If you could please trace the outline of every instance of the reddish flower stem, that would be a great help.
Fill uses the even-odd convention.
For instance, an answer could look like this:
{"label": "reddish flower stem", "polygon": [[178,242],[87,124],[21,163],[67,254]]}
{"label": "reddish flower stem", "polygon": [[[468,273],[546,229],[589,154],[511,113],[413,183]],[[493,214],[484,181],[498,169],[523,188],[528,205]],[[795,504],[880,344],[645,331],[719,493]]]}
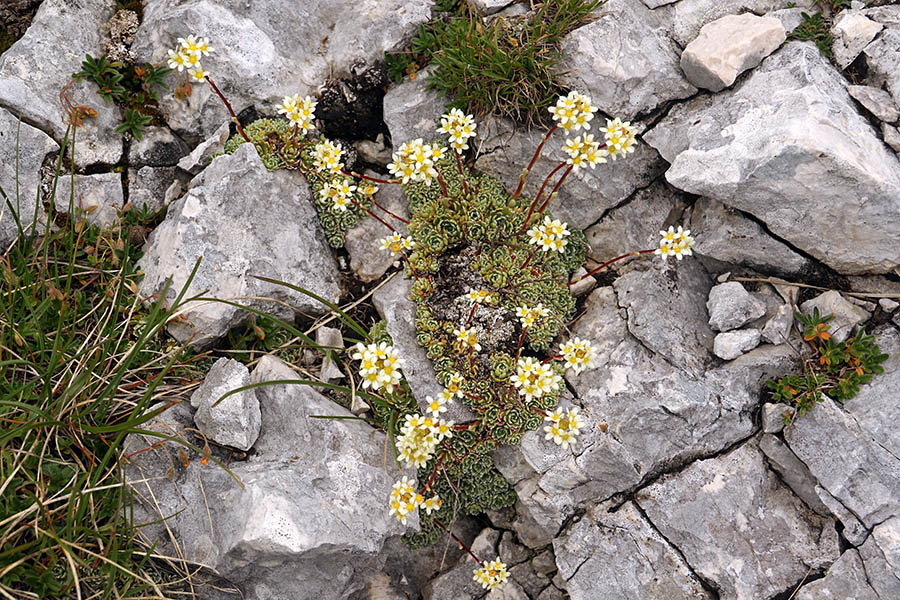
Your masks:
{"label": "reddish flower stem", "polygon": [[570,165],[563,174],[556,184],[548,197],[540,207],[537,212],[539,214],[543,213],[550,201],[555,197],[558,190],[567,177],[573,170],[573,165]]}
{"label": "reddish flower stem", "polygon": [[469,193],[469,189],[467,181],[464,172],[460,153],[454,149],[454,154],[456,161],[457,166],[461,179],[463,187],[464,192],[467,196]]}
{"label": "reddish flower stem", "polygon": [[434,519],[433,522],[443,529],[449,535],[456,541],[460,548],[465,550],[477,563],[483,566],[486,564],[475,555],[472,551],[460,538],[450,531],[450,529],[446,526],[438,519]]}
{"label": "reddish flower stem", "polygon": [[235,125],[237,130],[247,142],[251,142],[251,141],[245,132],[230,103],[214,82],[209,76],[205,76],[205,78],[215,93],[220,97],[227,109]]}
{"label": "reddish flower stem", "polygon": [[442,454],[437,462],[433,471],[429,478],[426,482],[423,487],[419,492],[420,494],[424,494],[425,491],[429,489],[437,475],[437,474],[441,467],[443,462],[446,455]]}
{"label": "reddish flower stem", "polygon": [[399,180],[387,180],[373,177],[342,169],[341,172],[342,174],[353,177],[378,183],[383,184],[399,184],[402,182]]}
{"label": "reddish flower stem", "polygon": [[516,357],[516,361],[518,361],[520,357],[520,353],[523,345],[524,338],[528,329],[527,326],[523,328],[518,341]]}
{"label": "reddish flower stem", "polygon": [[409,220],[406,219],[397,215],[379,203],[374,199],[374,196],[370,196],[370,198],[374,206],[375,206],[389,215],[394,218],[406,224],[409,224]]}
{"label": "reddish flower stem", "polygon": [[548,132],[544,134],[528,166],[521,176],[516,190],[512,197],[514,199],[518,198],[522,191],[527,177],[540,155],[542,149],[547,140],[558,128],[558,125],[554,124]]}
{"label": "reddish flower stem", "polygon": [[539,248],[535,247],[526,259],[523,264],[518,268],[523,269],[529,264],[529,263],[536,254]]}
{"label": "reddish flower stem", "polygon": [[548,175],[543,182],[536,197],[530,206],[521,230],[520,233],[527,228],[529,220],[533,213],[535,208],[543,195],[543,192],[547,184],[553,176],[558,170],[567,164],[563,161],[558,164]]}
{"label": "reddish flower stem", "polygon": [[442,192],[444,196],[449,198],[449,194],[448,189],[444,180],[440,174],[441,173],[438,173],[437,178],[437,180],[441,188]]}
{"label": "reddish flower stem", "polygon": [[604,263],[587,273],[583,276],[576,280],[570,282],[566,285],[571,286],[600,271],[620,260],[634,256],[648,254],[656,251],[653,249],[636,251],[619,256]]}

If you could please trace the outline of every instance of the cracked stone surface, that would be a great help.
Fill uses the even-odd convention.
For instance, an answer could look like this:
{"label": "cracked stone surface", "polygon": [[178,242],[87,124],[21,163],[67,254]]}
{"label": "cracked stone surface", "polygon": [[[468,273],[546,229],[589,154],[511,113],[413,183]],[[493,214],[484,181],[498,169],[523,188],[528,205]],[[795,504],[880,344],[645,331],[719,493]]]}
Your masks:
{"label": "cracked stone surface", "polygon": [[767,469],[761,451],[750,442],[720,457],[695,462],[679,473],[666,476],[637,493],[636,501],[665,538],[682,552],[687,561],[695,571],[720,590],[724,597],[745,600],[771,597],[796,584],[812,569],[824,569],[838,557],[838,538],[832,521],[815,514]]}
{"label": "cracked stone surface", "polygon": [[250,384],[251,379],[249,370],[243,364],[231,359],[220,358],[213,365],[207,374],[202,385],[191,395],[190,404],[197,409],[194,419],[199,429],[212,441],[246,451],[252,447],[259,435],[261,424],[259,404],[255,390],[244,390],[220,400],[224,394]]}
{"label": "cracked stone surface", "polygon": [[802,587],[796,595],[796,600],[879,600],[879,597],[869,584],[866,577],[865,568],[858,552],[854,548],[844,552],[836,562],[829,568],[825,578],[808,584]]}
{"label": "cracked stone surface", "polygon": [[74,174],[74,195],[72,178],[61,174],[57,184],[56,196],[54,200],[56,210],[69,214],[70,205],[78,219],[83,215],[88,223],[104,227],[110,226],[118,221],[118,213],[123,208],[124,198],[121,175],[117,173],[111,172],[88,175]]}
{"label": "cracked stone surface", "polygon": [[809,10],[815,5],[814,0],[801,0],[792,2],[788,0],[736,0],[725,2],[718,0],[680,0],[674,7],[674,15],[672,19],[672,35],[676,42],[683,47],[696,38],[703,26],[726,15],[750,12],[760,15],[772,11],[785,8],[791,4],[800,9]]}

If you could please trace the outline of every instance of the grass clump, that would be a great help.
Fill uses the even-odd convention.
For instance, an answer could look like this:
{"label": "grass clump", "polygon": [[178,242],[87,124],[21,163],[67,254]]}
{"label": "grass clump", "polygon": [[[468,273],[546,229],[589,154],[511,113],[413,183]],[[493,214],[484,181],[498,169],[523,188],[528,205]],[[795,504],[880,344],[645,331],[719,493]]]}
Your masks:
{"label": "grass clump", "polygon": [[567,33],[590,20],[592,13],[604,4],[605,0],[560,0],[542,3],[533,13],[519,17],[496,18],[488,24],[465,3],[449,4],[450,12],[440,13],[437,19],[421,26],[409,49],[401,53],[385,54],[390,75],[397,81],[431,63],[437,68],[428,78],[428,86],[455,99],[451,105],[476,114],[497,114],[524,123],[544,123],[547,119],[546,110],[564,88],[558,81],[561,59],[558,44]]}
{"label": "grass clump", "polygon": [[832,48],[834,38],[830,32],[833,22],[834,15],[841,10],[851,7],[849,0],[820,0],[817,4],[820,10],[812,14],[801,12],[802,23],[786,35],[789,40],[813,41],[822,55],[830,59],[834,58]]}

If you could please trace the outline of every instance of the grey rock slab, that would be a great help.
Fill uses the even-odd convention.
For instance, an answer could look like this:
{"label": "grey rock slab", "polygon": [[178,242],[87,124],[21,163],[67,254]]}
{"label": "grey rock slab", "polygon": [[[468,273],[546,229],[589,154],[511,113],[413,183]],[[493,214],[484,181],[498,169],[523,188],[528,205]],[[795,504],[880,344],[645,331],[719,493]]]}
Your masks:
{"label": "grey rock slab", "polygon": [[766,272],[776,272],[788,274],[797,273],[809,264],[808,260],[799,255],[783,243],[768,235],[758,223],[720,202],[707,198],[698,198],[691,211],[690,229],[695,240],[693,251],[698,254],[710,257],[726,263],[742,265]]}
{"label": "grey rock slab", "polygon": [[900,303],[890,299],[886,298],[881,298],[878,302],[879,306],[886,312],[890,313],[894,311],[898,308],[900,308]]}
{"label": "grey rock slab", "polygon": [[[366,215],[356,226],[346,232],[344,245],[350,257],[350,269],[364,282],[368,283],[382,277],[392,265],[399,262],[399,257],[391,257],[389,252],[381,248],[381,239],[391,234],[385,225],[370,215]],[[408,220],[409,216],[408,204],[402,188],[398,185],[386,185],[379,188],[375,195],[375,200],[395,214]],[[373,211],[385,220],[391,223],[394,228],[404,236],[407,232],[406,224],[390,217],[374,206]]]}
{"label": "grey rock slab", "polygon": [[868,320],[872,316],[868,311],[846,300],[838,291],[830,290],[819,295],[801,304],[800,309],[805,315],[812,315],[816,308],[821,316],[834,315],[828,323],[830,327],[829,332],[835,341],[841,342],[847,339],[854,331],[856,326]]}
{"label": "grey rock slab", "polygon": [[74,197],[72,177],[60,175],[58,182],[54,201],[56,210],[69,214],[71,206],[77,218],[84,216],[89,224],[105,227],[118,222],[118,214],[124,206],[124,198],[121,175],[117,173],[100,173],[89,175],[74,174]]}
{"label": "grey rock slab", "polygon": [[868,69],[867,76],[867,83],[876,87],[886,86],[896,104],[900,107],[900,73],[896,67],[900,60],[900,23],[895,23],[885,28],[875,40],[866,46],[863,52]]}
{"label": "grey rock slab", "polygon": [[500,586],[490,591],[484,596],[485,600],[530,600],[530,596],[525,591],[513,578]]}
{"label": "grey rock slab", "polygon": [[[410,283],[401,273],[394,276],[378,289],[373,295],[373,303],[379,314],[387,323],[387,330],[391,337],[394,345],[404,362],[401,369],[423,413],[427,407],[426,396],[436,397],[444,389],[437,380],[433,365],[426,355],[425,350],[416,342],[415,321],[415,304],[409,299]],[[448,411],[442,414],[445,420],[452,420],[458,423],[469,421],[474,418],[470,410],[458,401],[448,402]]]}
{"label": "grey rock slab", "polygon": [[593,600],[599,598],[614,598],[624,600],[641,600],[649,598],[675,598],[687,600],[713,599],[712,595],[704,589],[677,551],[651,526],[632,502],[627,502],[611,513],[607,504],[597,505],[553,542],[557,564],[571,600]]}
{"label": "grey rock slab", "polygon": [[18,235],[17,219],[26,232],[33,232],[32,223],[42,223],[44,218],[44,212],[39,200],[39,187],[41,182],[40,169],[46,156],[51,152],[58,150],[58,145],[48,136],[40,130],[20,121],[10,112],[0,108],[0,186],[3,190],[10,204],[0,197],[0,253],[4,253],[9,245]]}
{"label": "grey rock slab", "polygon": [[[442,136],[435,131],[440,125],[440,116],[446,112],[444,107],[449,100],[437,91],[427,89],[427,79],[433,72],[434,68],[426,68],[419,72],[414,79],[405,79],[400,84],[390,87],[385,95],[383,115],[391,137],[394,152],[404,143],[421,137],[427,143]],[[476,133],[481,133],[476,127]]]}
{"label": "grey rock slab", "polygon": [[878,596],[879,600],[900,597],[900,518],[892,517],[875,527],[867,541],[858,549],[864,564],[866,579]]}
{"label": "grey rock slab", "polygon": [[793,2],[786,0],[733,0],[725,3],[720,0],[680,0],[675,6],[674,16],[672,26],[672,35],[676,42],[683,47],[696,38],[703,26],[727,15],[749,12],[757,14],[764,14],[771,11],[785,8],[792,4],[801,9],[811,9],[815,4],[814,0],[801,0]]}
{"label": "grey rock slab", "polygon": [[[307,289],[334,303],[340,295],[336,262],[331,254],[311,203],[308,185],[299,173],[284,171],[268,172],[251,144],[243,144],[231,155],[222,156],[192,181],[186,194],[170,206],[166,218],[149,237],[146,250],[138,265],[145,275],[139,289],[145,297],[161,293],[170,279],[171,283],[165,299],[171,302],[185,285],[197,259],[203,258],[185,297],[207,290],[206,296],[244,303],[279,318],[293,319],[295,310],[315,314],[323,312],[325,307],[306,296],[285,287],[257,280],[254,275],[269,277]],[[169,323],[169,330],[178,340],[199,347],[207,346],[247,320],[249,313],[226,303],[190,302],[182,308],[184,321]]]}
{"label": "grey rock slab", "polygon": [[759,329],[741,329],[717,334],[714,340],[713,351],[715,355],[724,360],[732,360],[751,350],[759,345],[761,337]]}
{"label": "grey rock slab", "polygon": [[783,416],[786,413],[790,414],[791,410],[787,404],[781,403],[764,403],[761,412],[762,431],[765,433],[779,433],[784,429],[785,425]]}
{"label": "grey rock slab", "polygon": [[[136,493],[135,514],[138,523],[157,521],[142,528],[143,533],[158,544],[158,550],[174,557],[176,549],[186,560],[207,565],[241,587],[246,598],[313,597],[331,600],[345,599],[363,588],[368,577],[382,569],[386,558],[381,552],[385,540],[407,529],[383,510],[392,485],[403,473],[382,460],[385,436],[359,421],[309,419],[310,415],[351,416],[348,412],[306,386],[280,385],[257,388],[263,425],[255,454],[245,461],[228,465],[241,485],[220,467],[200,464],[200,454],[187,450],[188,466],[178,456],[180,446],[170,442],[133,456],[125,471],[127,480]],[[192,426],[189,408],[178,403],[144,427],[198,443],[186,429]],[[295,378],[293,370],[277,359],[264,356],[250,377],[255,382]],[[149,447],[160,439],[136,434],[125,439],[126,454]]]}
{"label": "grey rock slab", "polygon": [[200,143],[188,154],[179,160],[177,164],[179,168],[193,175],[197,174],[209,165],[215,155],[220,154],[224,151],[224,147],[229,138],[230,127],[230,123],[226,122],[219,127],[210,137]]}
{"label": "grey rock slab", "polygon": [[850,95],[862,104],[864,108],[877,118],[883,121],[890,123],[896,122],[900,116],[897,106],[891,95],[882,89],[865,85],[851,85],[846,88]]}
{"label": "grey rock slab", "polygon": [[[261,4],[235,0],[212,2],[205,0],[156,0],[147,4],[133,47],[137,59],[154,63],[164,60],[167,51],[186,33],[185,24],[189,22],[191,31],[208,38],[214,51],[202,63],[238,113],[251,105],[274,108],[284,95],[315,94],[318,87],[330,77],[345,75],[356,60],[372,63],[383,59],[384,52],[400,50],[431,15],[431,3],[426,0],[392,0],[360,3],[353,0],[318,0],[299,4],[290,0]],[[173,94],[162,95],[160,105],[169,125],[186,138],[205,139],[229,118],[222,101],[205,85],[195,85],[187,102],[177,100]]]}
{"label": "grey rock slab", "polygon": [[128,202],[136,209],[145,209],[152,213],[162,210],[167,204],[166,192],[176,180],[177,172],[175,167],[157,167],[145,166],[138,168],[129,168],[127,181],[128,191]]}
{"label": "grey rock slab", "polygon": [[649,8],[653,9],[678,1],[676,0],[642,0],[645,5]]}
{"label": "grey rock slab", "polygon": [[673,364],[695,374],[701,373],[709,362],[708,352],[712,351],[714,334],[707,323],[707,317],[703,308],[712,286],[712,280],[700,264],[689,256],[687,260],[662,263],[657,258],[644,271],[632,270],[615,281],[614,285],[620,305],[627,311],[629,332],[650,349],[664,357]]}
{"label": "grey rock slab", "polygon": [[[656,151],[639,140],[634,152],[623,159],[607,162],[592,170],[587,168],[572,172],[560,188],[558,197],[549,204],[549,212],[572,226],[583,229],[596,222],[606,211],[630,197],[636,190],[648,186],[665,168]],[[516,188],[523,170],[531,160],[544,132],[516,127],[510,120],[488,117],[477,122],[479,137],[474,140],[478,153],[476,168],[500,179],[510,193]],[[525,198],[534,198],[544,179],[566,156],[562,151],[565,137],[558,131],[550,137],[526,182],[523,192]],[[593,122],[602,123],[596,116]]]}
{"label": "grey rock slab", "polygon": [[508,566],[510,566],[525,562],[533,554],[530,550],[518,543],[514,533],[508,531],[503,533],[498,548],[499,558]]}
{"label": "grey rock slab", "polygon": [[846,69],[885,26],[866,17],[861,11],[853,10],[845,10],[837,15],[831,28],[831,33],[834,38],[832,45],[832,50],[836,64],[842,69]]}
{"label": "grey rock slab", "polygon": [[793,41],[768,58],[735,90],[687,102],[673,109],[644,139],[672,163],[665,177],[674,187],[711,198],[760,218],[774,234],[839,271],[850,274],[888,272],[900,263],[893,248],[900,225],[900,161],[883,144],[854,106],[842,77],[811,43]]}
{"label": "grey rock slab", "polygon": [[686,46],[681,56],[680,65],[688,80],[695,86],[716,92],[732,85],[742,72],[755,67],[785,41],[786,33],[781,21],[774,17],[761,17],[748,13],[738,15],[727,15],[703,26],[698,36]]}
{"label": "grey rock slab", "polygon": [[768,433],[761,435],[758,442],[760,450],[764,453],[769,464],[781,477],[785,484],[814,511],[823,516],[829,516],[831,512],[821,499],[817,492],[817,483],[807,467],[777,436]]}
{"label": "grey rock slab", "polygon": [[882,123],[882,133],[885,143],[899,155],[900,155],[900,129],[897,128],[886,123]]}
{"label": "grey rock slab", "polygon": [[658,15],[639,2],[628,0],[611,0],[603,5],[598,19],[575,30],[564,37],[561,43],[565,72],[561,78],[563,85],[587,94],[602,113],[626,120],[645,114],[670,101],[689,97],[698,91],[685,78],[678,64],[678,49],[668,36],[665,25]]}
{"label": "grey rock slab", "polygon": [[[545,589],[551,584],[551,580],[545,575],[536,572],[530,563],[522,563],[512,566],[509,571],[510,578],[518,584],[525,592],[529,598],[536,598]],[[554,564],[554,571],[556,570]]]}
{"label": "grey rock slab", "polygon": [[234,447],[245,451],[250,449],[257,440],[261,425],[261,416],[258,399],[253,389],[241,391],[219,400],[227,393],[250,384],[250,373],[246,366],[232,359],[221,358],[215,362],[205,378],[203,383],[191,396],[191,405],[197,409],[194,419],[201,432],[211,440],[219,444]]}
{"label": "grey rock slab", "polygon": [[505,8],[514,2],[516,0],[472,0],[472,5],[477,9],[480,14],[487,16],[498,12]]}
{"label": "grey rock slab", "polygon": [[864,564],[857,550],[852,548],[845,551],[829,568],[824,578],[805,585],[795,595],[796,600],[881,600],[868,583]]}
{"label": "grey rock slab", "polygon": [[[66,134],[67,121],[60,103],[60,93],[71,80],[74,73],[79,71],[87,53],[95,57],[102,55],[103,27],[113,14],[115,0],[44,0],[39,8],[31,24],[23,36],[0,56],[0,105],[51,136],[60,144]],[[120,121],[119,109],[106,104],[96,92],[97,87],[92,83],[73,84],[68,93],[75,104],[91,106],[98,114],[96,118],[86,118],[76,134],[74,156],[77,164],[116,163],[122,155],[122,136],[113,130]]]}
{"label": "grey rock slab", "polygon": [[785,342],[789,339],[794,320],[794,307],[788,304],[782,304],[777,310],[776,314],[769,318],[765,324],[761,332],[762,338],[766,341],[773,344],[780,344]]}
{"label": "grey rock slab", "polygon": [[[481,585],[473,579],[474,570],[480,567],[467,553],[461,556],[454,567],[431,580],[422,591],[423,600],[467,600],[484,597],[488,594]],[[475,539],[471,545],[471,549],[475,555],[486,561],[496,559],[496,547],[500,537],[500,532],[486,527]]]}
{"label": "grey rock slab", "polygon": [[664,537],[680,550],[694,571],[717,587],[722,596],[739,600],[752,600],[772,597],[802,579],[810,569],[824,568],[838,557],[838,538],[832,521],[814,514],[766,467],[763,455],[754,443],[747,443],[722,456],[695,462],[679,473],[666,476],[637,493],[636,501]]}
{"label": "grey rock slab", "polygon": [[844,527],[842,534],[851,545],[858,546],[865,542],[869,535],[869,532],[859,519],[851,512],[838,500],[820,485],[815,486],[816,495],[827,508]]}
{"label": "grey rock slab", "polygon": [[167,127],[152,126],[145,129],[140,140],[132,140],[129,148],[128,157],[129,165],[133,167],[150,166],[156,167],[175,166],[183,157],[189,153],[189,149],[185,142],[178,137]]}
{"label": "grey rock slab", "polygon": [[[871,527],[894,515],[900,514],[900,458],[876,440],[870,432],[863,428],[852,414],[843,410],[827,397],[802,418],[798,419],[784,432],[785,441],[791,449],[808,467],[821,486],[849,510],[867,527]],[[890,402],[884,398],[880,403]]]}
{"label": "grey rock slab", "polygon": [[748,322],[764,316],[766,311],[765,303],[750,294],[740,282],[719,283],[711,288],[706,305],[709,316],[709,326],[718,331],[729,331],[737,328]]}
{"label": "grey rock slab", "polygon": [[802,8],[784,8],[766,13],[768,16],[778,18],[782,23],[786,32],[789,33],[798,27],[804,22],[803,13],[808,11]]}

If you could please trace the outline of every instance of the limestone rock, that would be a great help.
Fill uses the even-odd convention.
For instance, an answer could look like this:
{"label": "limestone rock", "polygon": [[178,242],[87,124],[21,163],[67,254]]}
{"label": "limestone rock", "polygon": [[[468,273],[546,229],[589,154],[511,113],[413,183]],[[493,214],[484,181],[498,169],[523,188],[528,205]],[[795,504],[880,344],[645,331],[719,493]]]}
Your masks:
{"label": "limestone rock", "polygon": [[510,5],[514,0],[473,0],[472,3],[474,7],[478,10],[480,14],[487,16],[496,13]]}
{"label": "limestone rock", "polygon": [[[18,235],[17,218],[26,233],[34,233],[32,226],[36,217],[38,223],[43,222],[44,209],[36,210],[40,206],[38,198],[41,165],[48,154],[58,148],[57,144],[43,132],[25,123],[21,123],[9,112],[0,107],[0,186],[4,191],[10,204],[0,198],[0,253],[5,253],[6,249]],[[60,180],[65,177],[61,173]]]}
{"label": "limestone rock", "polygon": [[775,10],[784,8],[792,4],[796,7],[807,11],[816,5],[814,0],[798,0],[792,2],[788,0],[732,0],[726,3],[719,0],[680,0],[674,7],[674,14],[672,26],[672,35],[676,42],[683,47],[696,38],[703,26],[727,15],[749,12],[757,14],[762,14]]}
{"label": "limestone rock", "polygon": [[[175,545],[186,560],[206,565],[240,586],[246,598],[313,597],[329,600],[346,599],[365,587],[366,580],[385,565],[381,547],[388,537],[402,533],[406,529],[383,509],[393,482],[403,474],[381,459],[385,436],[359,421],[309,419],[310,415],[350,416],[348,412],[306,386],[280,385],[256,388],[263,423],[255,454],[245,461],[228,465],[241,485],[224,470],[212,464],[202,465],[198,453],[186,449],[187,464],[177,458],[180,446],[166,441],[160,447],[133,455],[125,476],[136,493],[135,516],[138,523],[157,521],[142,528],[143,533],[158,544],[158,551],[175,556]],[[199,442],[185,429],[191,427],[190,411],[180,403],[144,426],[148,429],[183,438],[196,446]],[[251,377],[253,382],[296,378],[293,370],[277,359],[267,356],[259,362]],[[136,434],[125,439],[126,456],[152,445],[160,439]]]}
{"label": "limestone rock", "polygon": [[849,10],[838,14],[831,29],[834,40],[832,44],[832,50],[835,61],[841,69],[847,68],[882,29],[883,25],[866,17],[861,11]]}
{"label": "limestone rock", "polygon": [[[381,277],[396,262],[398,257],[391,257],[389,253],[381,248],[380,240],[391,233],[387,228],[371,215],[366,215],[355,227],[346,232],[344,246],[350,256],[350,269],[364,282],[371,282]],[[380,186],[374,197],[377,202],[399,216],[409,220],[408,205],[402,188],[398,185]],[[374,211],[385,220],[391,223],[397,231],[404,235],[407,233],[406,224],[385,214],[376,207],[372,207]]]}
{"label": "limestone rock", "polygon": [[828,323],[830,327],[829,332],[834,340],[838,342],[846,340],[854,331],[856,326],[868,320],[872,316],[868,311],[848,301],[837,291],[831,290],[801,304],[801,311],[807,315],[811,315],[817,308],[821,316],[834,315]]}
{"label": "limestone rock", "polygon": [[245,451],[251,449],[259,434],[261,423],[259,403],[254,390],[245,390],[227,397],[218,402],[224,394],[250,384],[250,372],[243,364],[231,359],[221,358],[212,366],[203,383],[192,395],[190,402],[197,410],[194,419],[201,432],[211,440],[219,444],[234,447]]}
{"label": "limestone rock", "polygon": [[759,448],[764,453],[769,464],[781,477],[785,484],[813,510],[823,516],[830,516],[831,512],[821,499],[817,491],[816,481],[804,463],[777,437],[771,434],[764,434],[759,439]]}
{"label": "limestone rock", "polygon": [[740,600],[768,598],[783,591],[804,577],[809,568],[824,568],[839,556],[837,534],[831,521],[813,513],[766,468],[762,453],[753,443],[747,443],[720,457],[695,462],[678,474],[667,476],[637,493],[636,501],[665,538],[677,547],[696,572],[714,584],[723,596]]}
{"label": "limestone rock", "polygon": [[168,167],[175,166],[181,158],[188,154],[189,150],[185,142],[175,135],[167,127],[152,126],[145,129],[140,140],[132,140],[129,150],[128,157],[129,165],[133,167],[149,166],[156,167]]}
{"label": "limestone rock", "polygon": [[794,7],[796,8],[786,8],[773,11],[767,13],[767,16],[778,18],[782,23],[786,32],[790,33],[798,27],[804,22],[803,13],[808,11],[804,10],[806,9]]}
{"label": "limestone rock", "polygon": [[851,96],[858,101],[873,115],[877,118],[885,122],[891,123],[895,122],[900,118],[900,114],[891,95],[882,89],[864,85],[850,85],[847,89]]}
{"label": "limestone rock", "polygon": [[55,210],[68,213],[71,205],[76,216],[84,215],[87,221],[92,224],[102,226],[109,226],[118,221],[118,213],[123,208],[124,200],[121,176],[117,173],[101,173],[89,175],[83,175],[75,174],[74,179],[74,198],[72,194],[72,178],[61,174],[58,181],[55,199]]}
{"label": "limestone rock", "polygon": [[603,5],[600,18],[571,32],[561,42],[565,72],[561,79],[565,86],[589,95],[594,103],[603,113],[626,120],[648,113],[669,101],[689,97],[698,91],[684,77],[678,65],[678,49],[670,39],[658,15],[639,2],[627,0],[611,0]]}
{"label": "limestone rock", "polygon": [[[191,183],[188,192],[170,206],[165,220],[149,237],[146,252],[137,265],[146,273],[139,289],[145,297],[161,293],[171,278],[171,284],[165,297],[170,302],[184,286],[197,260],[202,257],[197,273],[187,291],[187,298],[206,289],[207,296],[241,302],[277,317],[291,319],[295,310],[314,314],[324,311],[319,303],[286,287],[264,282],[252,276],[265,276],[304,288],[335,303],[340,295],[336,263],[330,252],[310,201],[308,185],[299,173],[286,171],[267,172],[252,144],[243,144],[233,154],[220,157]],[[215,302],[197,302],[186,305],[183,314],[186,322],[170,322],[169,331],[179,340],[198,347],[207,346],[247,319],[249,313],[232,306]],[[286,303],[266,301],[258,298],[273,298]]]}
{"label": "limestone rock", "polygon": [[900,155],[900,130],[896,127],[891,126],[886,123],[882,123],[882,133],[885,143],[899,155]]}
{"label": "limestone rock", "polygon": [[868,68],[867,83],[876,87],[880,87],[884,84],[893,97],[896,105],[900,106],[900,74],[896,68],[896,66],[900,60],[900,21],[886,28],[879,37],[867,46],[863,52]]}
{"label": "limestone rock", "polygon": [[649,598],[675,598],[687,600],[712,599],[712,595],[705,591],[682,558],[646,520],[632,502],[627,502],[613,513],[607,505],[600,505],[592,509],[561,536],[554,540],[554,551],[571,600],[593,600],[599,598],[613,598],[625,600],[635,600]]}
{"label": "limestone rock", "polygon": [[[113,14],[115,0],[44,0],[25,34],[0,57],[0,106],[47,133],[59,144],[66,134],[67,120],[60,103],[60,93],[71,80],[74,73],[79,71],[87,53],[97,58],[103,53],[101,30]],[[98,112],[97,117],[85,119],[75,138],[74,156],[77,164],[82,165],[97,163],[114,164],[121,158],[123,146],[122,136],[113,130],[120,121],[118,108],[106,104],[97,93],[96,84],[85,82],[72,85],[68,92],[74,103],[89,106]]]}
{"label": "limestone rock", "polygon": [[[333,352],[339,353],[344,347],[343,337],[340,329],[324,326],[322,326],[316,329],[316,343],[323,347],[339,348]],[[326,353],[323,359],[320,370],[320,379],[327,383],[344,378],[344,374],[337,365],[330,355]],[[351,407],[351,412],[357,413],[354,408],[362,408],[358,406],[356,407]]]}
{"label": "limestone rock", "polygon": [[681,55],[680,64],[687,78],[693,85],[716,92],[730,86],[742,72],[755,67],[785,41],[786,34],[781,21],[773,17],[759,17],[749,13],[738,15],[728,15],[703,26],[698,37],[688,44]]}
{"label": "limestone rock", "polygon": [[128,168],[128,201],[136,209],[144,208],[150,212],[155,213],[163,209],[167,204],[166,192],[177,178],[176,167],[156,167],[146,166],[138,168]]}
{"label": "limestone rock", "polygon": [[842,77],[811,43],[791,42],[767,59],[736,90],[686,102],[672,110],[667,117],[643,137],[672,164],[665,177],[674,186],[691,193],[703,195],[752,214],[764,221],[772,232],[839,271],[848,273],[887,272],[900,265],[900,257],[891,248],[900,227],[900,162],[878,139],[851,101]]}
{"label": "limestone rock", "polygon": [[[262,4],[235,0],[212,2],[205,0],[160,0],[147,5],[132,49],[140,61],[161,62],[178,37],[184,37],[186,23],[209,39],[214,51],[203,63],[238,114],[250,105],[275,107],[285,94],[315,94],[319,85],[331,77],[347,73],[353,63],[359,60],[370,64],[383,59],[384,52],[399,50],[430,17],[431,2],[424,0],[391,0],[361,3],[354,0],[318,0],[300,3],[284,0]],[[229,118],[222,101],[205,85],[197,85],[186,103],[169,94],[162,96],[160,104],[169,126],[186,138],[205,139]]]}
{"label": "limestone rock", "polygon": [[757,319],[765,315],[766,310],[765,303],[748,293],[740,282],[728,282],[715,285],[711,288],[706,305],[709,315],[709,324],[713,329],[723,332],[735,329],[752,320]]}
{"label": "limestone rock", "polygon": [[864,564],[866,580],[875,591],[879,599],[899,597],[900,593],[900,518],[892,517],[874,528],[868,540],[858,549]]}
{"label": "limestone rock", "polygon": [[794,307],[788,304],[782,304],[777,310],[776,314],[768,319],[761,333],[763,339],[768,342],[777,345],[785,342],[789,339],[793,324],[794,318]]}
{"label": "limestone rock", "polygon": [[765,403],[762,408],[761,417],[763,433],[779,433],[784,429],[785,425],[783,415],[786,413],[790,414],[790,408],[787,404],[781,403]]}
{"label": "limestone rock", "polygon": [[760,331],[757,329],[741,329],[717,334],[714,340],[713,352],[720,358],[724,360],[730,360],[734,359],[759,345],[760,339]]}
{"label": "limestone rock", "polygon": [[190,153],[179,160],[178,167],[194,176],[210,164],[214,155],[222,153],[225,145],[229,137],[230,127],[230,123],[226,122],[219,127],[210,137],[196,146]]}
{"label": "limestone rock", "polygon": [[440,116],[445,112],[444,106],[449,100],[436,91],[427,89],[427,79],[434,69],[425,69],[418,73],[415,79],[407,79],[398,85],[390,87],[384,99],[384,119],[390,133],[394,152],[401,144],[420,137],[427,143],[432,139],[437,139],[440,135],[435,131],[440,125]]}
{"label": "limestone rock", "polygon": [[881,600],[868,583],[865,568],[857,550],[849,549],[844,552],[837,561],[830,566],[824,578],[803,586],[795,596],[796,600]]}
{"label": "limestone rock", "polygon": [[[657,152],[647,145],[639,141],[634,152],[622,160],[610,161],[595,168],[572,172],[561,187],[557,198],[549,204],[549,211],[556,217],[577,228],[585,228],[596,222],[606,210],[619,204],[639,189],[648,186],[663,170],[664,166]],[[517,128],[511,121],[490,117],[478,121],[479,137],[474,140],[479,153],[475,165],[477,169],[499,178],[511,193],[517,186],[523,169],[529,164],[544,132]],[[549,140],[526,182],[523,193],[524,197],[534,198],[544,179],[565,156],[560,149],[564,142],[563,136],[556,132]]]}
{"label": "limestone rock", "polygon": [[[479,567],[468,554],[464,554],[459,560],[455,567],[443,573],[429,582],[422,592],[423,600],[468,600],[474,598],[480,598],[486,595],[482,585],[473,580],[473,571]],[[498,531],[490,529],[484,529],[470,547],[477,556],[487,556],[486,560],[492,560],[496,555],[496,546],[500,536]]]}

